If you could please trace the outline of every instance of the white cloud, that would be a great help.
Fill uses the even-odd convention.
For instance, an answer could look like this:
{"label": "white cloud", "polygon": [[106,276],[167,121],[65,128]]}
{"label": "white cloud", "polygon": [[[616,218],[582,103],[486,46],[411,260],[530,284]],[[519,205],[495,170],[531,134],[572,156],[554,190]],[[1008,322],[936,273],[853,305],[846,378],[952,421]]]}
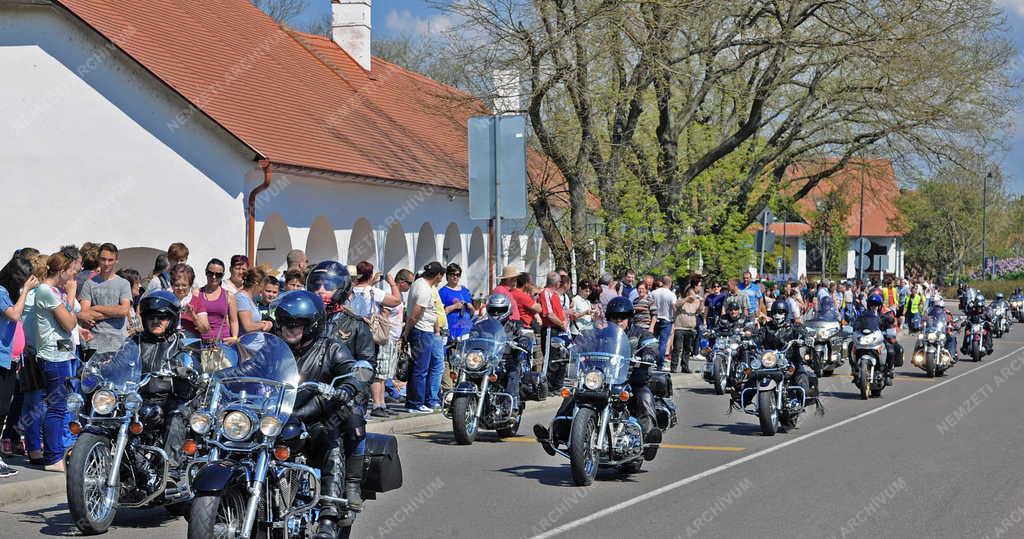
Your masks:
{"label": "white cloud", "polygon": [[1005,7],[1012,11],[1017,15],[1024,18],[1024,0],[997,0],[996,3]]}
{"label": "white cloud", "polygon": [[454,25],[451,17],[444,15],[436,15],[425,17],[414,16],[409,10],[391,10],[386,16],[385,24],[387,29],[397,34],[410,34],[417,35],[440,34],[450,29]]}

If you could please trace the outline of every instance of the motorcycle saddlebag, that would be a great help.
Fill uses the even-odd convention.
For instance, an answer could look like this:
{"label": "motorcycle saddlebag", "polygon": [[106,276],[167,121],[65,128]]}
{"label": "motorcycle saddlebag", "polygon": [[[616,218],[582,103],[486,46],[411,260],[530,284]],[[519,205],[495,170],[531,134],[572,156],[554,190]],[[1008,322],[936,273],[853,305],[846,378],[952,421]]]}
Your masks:
{"label": "motorcycle saddlebag", "polygon": [[675,426],[678,422],[675,405],[673,401],[657,397],[655,401],[656,418],[659,429],[664,430]]}
{"label": "motorcycle saddlebag", "polygon": [[377,493],[386,492],[400,488],[403,482],[402,468],[399,456],[397,438],[393,436],[374,433],[366,433],[366,440],[363,489]]}
{"label": "motorcycle saddlebag", "polygon": [[521,398],[525,400],[536,401],[544,400],[544,396],[543,377],[542,373],[530,371],[523,374],[520,387]]}
{"label": "motorcycle saddlebag", "polygon": [[671,398],[673,395],[673,391],[671,374],[667,372],[657,371],[650,372],[649,386],[654,396],[665,398]]}

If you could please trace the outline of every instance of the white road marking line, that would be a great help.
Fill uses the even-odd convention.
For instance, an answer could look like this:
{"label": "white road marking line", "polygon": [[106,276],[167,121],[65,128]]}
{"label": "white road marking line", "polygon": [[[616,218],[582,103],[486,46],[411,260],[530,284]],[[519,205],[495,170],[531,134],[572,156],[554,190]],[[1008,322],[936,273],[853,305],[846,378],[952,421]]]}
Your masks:
{"label": "white road marking line", "polygon": [[1023,346],[994,360],[984,363],[978,367],[878,407],[814,431],[726,463],[689,477],[679,480],[618,504],[611,506],[587,516],[565,524],[533,537],[530,539],[544,539],[561,534],[621,510],[643,502],[710,476],[763,456],[774,453],[778,450],[869,416],[963,377],[998,363],[1022,351]]}

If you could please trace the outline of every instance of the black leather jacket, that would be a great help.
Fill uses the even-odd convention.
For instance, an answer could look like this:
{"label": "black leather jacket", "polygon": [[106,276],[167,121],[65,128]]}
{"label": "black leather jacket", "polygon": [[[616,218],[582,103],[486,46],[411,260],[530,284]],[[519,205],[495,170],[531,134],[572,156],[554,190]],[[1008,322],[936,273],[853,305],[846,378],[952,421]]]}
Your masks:
{"label": "black leather jacket", "polygon": [[[310,381],[330,383],[335,377],[350,373],[356,361],[345,344],[336,339],[325,337],[321,337],[304,349],[295,353],[301,383]],[[308,424],[322,422],[339,412],[345,404],[341,401],[329,399],[314,391],[302,390],[297,395],[292,416]],[[349,393],[350,399],[357,400],[368,395],[369,386],[350,377],[346,379],[340,387]]]}
{"label": "black leather jacket", "polygon": [[853,322],[852,327],[855,332],[859,332],[865,329],[873,331],[885,331],[895,327],[895,320],[890,313],[882,314],[875,309],[868,309],[859,317]]}
{"label": "black leather jacket", "polygon": [[[648,331],[635,324],[631,324],[626,332],[635,355],[641,358],[646,362],[657,363],[658,347],[658,340]],[[646,385],[650,377],[648,365],[634,365],[631,369],[629,380],[630,385]]]}
{"label": "black leather jacket", "polygon": [[767,350],[782,350],[791,341],[801,336],[798,329],[794,324],[784,324],[777,327],[773,321],[765,324],[760,333],[759,340],[763,348]]}
{"label": "black leather jacket", "polygon": [[376,367],[376,361],[375,344],[369,327],[365,320],[352,314],[345,309],[331,316],[325,334],[343,343],[356,360],[366,360]]}

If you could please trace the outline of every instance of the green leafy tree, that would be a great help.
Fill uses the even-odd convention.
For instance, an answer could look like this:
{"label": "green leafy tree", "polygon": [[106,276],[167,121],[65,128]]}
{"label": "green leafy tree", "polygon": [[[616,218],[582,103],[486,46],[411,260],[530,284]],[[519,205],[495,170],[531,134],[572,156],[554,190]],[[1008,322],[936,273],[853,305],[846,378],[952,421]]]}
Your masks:
{"label": "green leafy tree", "polygon": [[847,240],[846,225],[850,213],[851,205],[839,187],[830,191],[816,203],[816,210],[810,220],[810,229],[805,238],[809,248],[817,250],[821,256],[823,274],[838,272],[846,253]]}

